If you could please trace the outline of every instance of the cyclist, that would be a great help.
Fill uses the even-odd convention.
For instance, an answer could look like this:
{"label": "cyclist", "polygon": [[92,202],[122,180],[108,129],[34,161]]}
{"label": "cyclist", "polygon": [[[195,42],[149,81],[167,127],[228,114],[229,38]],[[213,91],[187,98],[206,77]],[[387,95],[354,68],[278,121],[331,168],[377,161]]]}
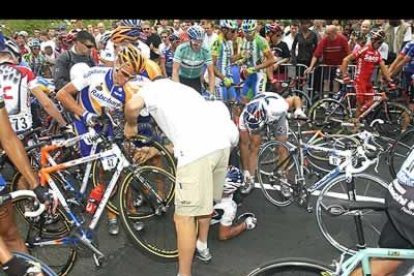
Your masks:
{"label": "cyclist", "polygon": [[[216,96],[217,98],[227,100],[235,100],[237,97],[234,87],[232,87],[233,81],[231,69],[232,57],[234,57],[233,48],[232,42],[235,34],[238,28],[236,20],[221,20],[220,23],[221,32],[218,37],[213,43],[211,49],[211,53],[214,65],[214,71],[216,78],[215,84]],[[224,88],[220,83],[221,81],[224,86]]]}
{"label": "cyclist", "polygon": [[241,203],[242,197],[239,190],[243,182],[243,176],[240,170],[237,167],[229,166],[223,188],[223,194],[222,199],[216,201],[213,207],[214,211],[212,216],[211,225],[219,224],[219,240],[228,240],[237,236],[246,230],[253,230],[256,226],[257,220],[252,213],[245,213],[239,216],[238,221],[244,220],[236,225],[232,225],[237,212],[237,206]]}
{"label": "cyclist", "polygon": [[242,100],[245,104],[257,94],[265,91],[267,79],[265,71],[266,68],[273,65],[275,61],[274,57],[271,52],[268,42],[256,32],[257,26],[257,20],[243,20],[241,27],[244,33],[244,36],[238,50],[238,59],[242,58],[242,62],[248,67],[243,70],[243,75],[245,79],[241,97]]}
{"label": "cyclist", "polygon": [[[287,135],[288,125],[286,116],[290,108],[295,108],[294,117],[306,117],[302,109],[302,103],[300,98],[296,96],[285,99],[280,95],[270,92],[263,92],[252,99],[244,108],[240,116],[239,122],[241,159],[243,170],[245,185],[241,191],[244,195],[250,193],[254,186],[254,178],[257,166],[259,148],[261,144],[263,131],[265,126],[268,124],[276,139],[286,143],[288,137]],[[282,194],[286,197],[290,197],[290,189],[286,186],[282,185]],[[287,153],[281,149],[280,153],[282,161],[287,157]],[[282,172],[281,178],[287,180],[286,172]]]}
{"label": "cyclist", "polygon": [[0,59],[0,77],[2,81],[3,94],[10,121],[15,132],[19,133],[31,129],[33,125],[32,109],[30,103],[30,94],[33,94],[45,111],[55,119],[61,126],[65,126],[66,123],[59,111],[53,102],[45,93],[48,89],[43,86],[41,78],[36,78],[31,70],[26,67],[16,65],[18,62],[17,57],[20,53],[18,47],[15,42],[7,38],[4,38],[5,48],[2,52]]}
{"label": "cyclist", "polygon": [[[397,174],[396,180],[395,178],[388,187],[388,192],[385,197],[387,209],[387,216],[388,220],[382,229],[378,244],[382,248],[391,248],[414,249],[414,199],[414,150],[412,150],[407,158],[402,165],[400,170]],[[400,260],[384,259],[375,259],[371,261],[371,276],[393,275],[404,261]],[[360,267],[350,275],[356,276],[363,275]],[[403,275],[413,275],[411,273]]]}
{"label": "cyclist", "polygon": [[[103,106],[111,110],[123,111],[124,104],[130,100],[132,95],[136,93],[136,88],[128,82],[138,77],[137,74],[142,71],[145,65],[145,59],[142,57],[137,48],[128,43],[117,56],[115,68],[107,67],[93,67],[85,74],[81,78],[77,78],[65,86],[57,93],[56,97],[62,104],[65,108],[74,113],[74,125],[76,130],[79,135],[88,132],[88,126],[94,126],[94,119],[101,114]],[[118,235],[119,229],[116,217],[114,213],[108,213],[109,219],[109,233],[113,235]],[[87,145],[84,141],[80,141],[81,156],[89,156],[92,145]],[[108,131],[107,135],[113,135],[112,126]],[[72,97],[76,95],[77,101]]]}
{"label": "cyclist", "polygon": [[348,74],[348,65],[350,62],[355,60],[357,64],[357,68],[355,76],[354,84],[357,96],[357,105],[356,118],[373,103],[373,95],[374,91],[372,86],[371,79],[375,66],[379,65],[384,77],[389,83],[391,87],[395,86],[392,82],[389,72],[378,50],[385,39],[385,34],[383,31],[371,32],[371,43],[367,45],[357,52],[352,53],[345,58],[342,63],[341,68],[344,83],[350,83],[350,78]]}
{"label": "cyclist", "polygon": [[391,76],[396,75],[403,67],[403,86],[409,97],[409,101],[410,109],[414,111],[414,88],[412,84],[413,82],[412,76],[414,75],[414,39],[412,41],[406,44],[396,59],[389,68]]}
{"label": "cyclist", "polygon": [[118,47],[120,51],[125,45],[131,44],[137,48],[141,53],[142,57],[149,59],[150,57],[150,50],[148,46],[143,42],[142,42],[140,38],[146,39],[145,35],[141,32],[139,28],[124,26],[120,26],[112,31],[111,38],[111,43],[108,42],[106,50],[114,51],[116,55],[115,46],[118,45],[122,47]]}
{"label": "cyclist", "polygon": [[194,25],[187,29],[187,33],[190,39],[190,40],[179,45],[176,50],[174,55],[173,64],[172,80],[189,86],[193,88],[201,94],[202,92],[201,77],[203,66],[206,65],[209,77],[209,85],[210,93],[214,93],[215,83],[214,68],[210,50],[202,46],[205,33],[203,28],[197,25]]}

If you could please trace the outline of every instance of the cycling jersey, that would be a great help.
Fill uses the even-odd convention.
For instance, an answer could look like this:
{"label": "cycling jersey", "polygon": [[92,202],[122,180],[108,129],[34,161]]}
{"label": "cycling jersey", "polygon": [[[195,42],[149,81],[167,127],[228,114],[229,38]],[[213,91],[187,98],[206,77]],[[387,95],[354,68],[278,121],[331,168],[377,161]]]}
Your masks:
{"label": "cycling jersey", "polygon": [[402,55],[410,57],[410,61],[404,66],[403,71],[405,72],[414,73],[414,40],[405,45],[405,46],[401,52]]}
{"label": "cycling jersey", "polygon": [[[265,38],[261,37],[259,34],[255,34],[252,41],[249,41],[245,38],[243,38],[242,42],[239,46],[239,53],[240,53],[242,57],[246,59],[246,65],[249,67],[253,67],[263,63],[265,56],[264,54],[269,51],[270,51],[269,45]],[[262,69],[258,72],[265,72],[265,69]]]}
{"label": "cycling jersey", "polygon": [[[265,54],[270,51],[269,45],[265,38],[261,37],[259,34],[255,34],[252,41],[249,41],[244,37],[241,44],[239,46],[239,52],[244,59],[246,59],[246,63],[247,67],[253,67],[263,63],[265,58]],[[264,92],[266,87],[267,77],[264,68],[257,72],[248,76],[245,81],[243,86],[242,93],[241,93],[243,97],[250,99],[256,95],[256,94]]]}
{"label": "cycling jersey", "polygon": [[414,150],[412,150],[409,155],[406,159],[401,167],[401,168],[397,174],[397,178],[399,182],[401,184],[409,186],[414,187]]}
{"label": "cycling jersey", "polygon": [[32,71],[29,68],[10,64],[0,64],[0,95],[4,100],[3,104],[6,107],[11,125],[15,132],[21,132],[30,129],[32,126],[32,117],[30,105],[30,92],[28,90],[39,86]]}
{"label": "cycling jersey", "polygon": [[167,47],[163,42],[159,47],[160,57],[161,58],[165,59],[165,66],[167,75],[170,76],[172,75],[173,62],[174,52],[172,49],[172,45],[170,43]]}
{"label": "cycling jersey", "polygon": [[239,122],[239,130],[244,132],[248,131],[247,125],[244,121],[244,113],[247,112],[247,107],[249,104],[253,104],[257,101],[266,101],[266,109],[267,119],[266,123],[268,124],[281,123],[276,126],[276,131],[275,135],[284,135],[287,130],[287,124],[286,115],[288,111],[289,106],[285,99],[280,95],[275,93],[269,92],[263,92],[252,99],[245,107],[240,115]]}
{"label": "cycling jersey", "polygon": [[[223,36],[221,33],[218,38],[213,42],[211,49],[211,55],[217,57],[216,66],[221,73],[226,77],[231,78],[233,77],[232,70],[230,63],[230,59],[233,54],[233,45],[232,41],[228,41],[224,40]],[[220,85],[222,81],[216,76],[216,96],[218,99],[233,100],[238,98],[235,91],[234,87],[226,88]]]}
{"label": "cycling jersey", "polygon": [[231,198],[233,197],[229,197],[227,198],[223,198],[219,201],[213,206],[213,212],[211,220],[210,225],[213,225],[219,223],[224,226],[231,226],[233,223],[233,219],[234,221],[237,211],[237,206],[236,202]]}
{"label": "cycling jersey", "polygon": [[209,65],[213,64],[212,58],[209,49],[203,47],[196,53],[191,47],[190,42],[186,42],[179,45],[175,52],[173,61],[180,64],[179,75],[184,78],[193,79],[200,78],[202,70],[204,65]]}
{"label": "cycling jersey", "polygon": [[31,53],[24,55],[23,58],[27,63],[32,71],[36,76],[44,76],[44,68],[46,65],[46,61],[45,57],[41,54],[40,54],[36,57]]}

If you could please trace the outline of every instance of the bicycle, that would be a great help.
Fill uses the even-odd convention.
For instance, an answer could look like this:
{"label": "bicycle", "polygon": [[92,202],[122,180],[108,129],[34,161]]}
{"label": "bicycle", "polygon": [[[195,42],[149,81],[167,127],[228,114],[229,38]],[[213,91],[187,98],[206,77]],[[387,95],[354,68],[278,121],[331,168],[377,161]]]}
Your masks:
{"label": "bicycle", "polygon": [[[247,276],[305,275],[342,276],[348,276],[362,263],[363,275],[371,275],[370,259],[374,258],[395,259],[414,259],[414,251],[406,249],[376,248],[370,248],[365,246],[365,242],[363,229],[360,223],[356,219],[356,232],[358,236],[359,246],[358,252],[354,255],[347,257],[347,251],[341,254],[339,261],[333,260],[332,264],[328,266],[312,259],[300,258],[286,258],[272,261],[260,266],[246,275]],[[362,212],[363,210],[384,211],[386,207],[383,203],[361,202],[348,205],[338,204],[330,206],[329,210],[334,216],[342,213],[353,212]]]}
{"label": "bicycle", "polygon": [[[276,206],[282,207],[287,206],[295,202],[300,206],[304,206],[309,213],[313,211],[310,199],[310,195],[318,196],[316,207],[316,213],[319,227],[323,235],[332,245],[340,250],[351,247],[341,245],[350,241],[339,241],[330,234],[331,229],[327,229],[322,218],[324,203],[328,200],[348,199],[348,195],[353,196],[350,200],[357,200],[368,197],[374,201],[381,201],[383,193],[387,187],[386,183],[379,178],[370,174],[362,173],[373,164],[378,164],[379,157],[377,148],[368,142],[374,138],[371,133],[365,132],[354,135],[364,141],[360,144],[354,143],[349,145],[345,143],[341,145],[345,150],[317,146],[303,142],[299,124],[298,139],[298,144],[284,143],[276,140],[266,143],[260,151],[258,161],[258,177],[261,189],[267,200]],[[308,188],[304,173],[304,158],[307,151],[317,151],[328,154],[330,163],[335,167],[325,176]],[[281,160],[279,153],[281,148],[287,152],[286,158]],[[289,189],[289,195],[284,194],[283,189]],[[367,224],[372,222],[367,217]],[[372,223],[376,222],[375,217]]]}
{"label": "bicycle", "polygon": [[379,89],[380,93],[364,94],[374,96],[373,101],[365,105],[362,113],[356,118],[354,117],[356,111],[352,97],[356,96],[356,94],[348,91],[353,88],[349,86],[338,92],[335,98],[326,98],[318,101],[309,109],[309,116],[312,121],[310,123],[312,127],[330,123],[331,129],[335,129],[339,133],[346,131],[340,123],[354,123],[356,126],[364,121],[368,121],[367,125],[375,119],[382,119],[385,123],[380,125],[378,131],[382,134],[389,137],[395,137],[412,125],[413,119],[413,114],[407,107],[399,103],[388,101],[388,94],[393,93],[383,85]]}
{"label": "bicycle", "polygon": [[[94,253],[95,265],[100,266],[106,257],[97,247],[93,233],[114,189],[120,175],[123,171],[126,175],[121,184],[119,198],[121,218],[129,236],[135,244],[148,254],[164,258],[176,258],[178,253],[174,238],[169,236],[176,233],[173,229],[172,216],[174,208],[173,199],[174,195],[175,179],[173,175],[157,167],[133,165],[125,156],[119,143],[123,141],[123,137],[109,138],[104,135],[111,122],[104,115],[103,130],[99,135],[91,127],[87,133],[42,148],[42,166],[48,165],[48,152],[59,148],[72,146],[82,139],[101,146],[103,150],[89,156],[42,168],[39,173],[43,185],[47,183],[52,190],[56,193],[61,206],[58,212],[58,216],[50,222],[42,216],[36,220],[30,221],[31,227],[30,232],[37,228],[38,232],[31,244],[34,250],[45,248],[44,251],[61,246],[66,250],[69,246],[70,254],[63,265],[57,265],[60,271],[59,275],[66,275],[72,266],[76,256],[76,246],[80,245]],[[65,184],[54,174],[61,170],[89,162],[100,159],[103,169],[116,169],[104,193],[95,213],[91,215],[84,213],[85,208],[79,195],[84,195],[86,187],[82,187],[80,193]],[[142,222],[145,226],[144,230],[134,228],[137,222]],[[141,203],[136,203],[139,197]],[[160,236],[158,230],[164,233]]]}
{"label": "bicycle", "polygon": [[[40,269],[42,273],[46,276],[57,276],[57,274],[48,266],[40,260],[30,255],[24,253],[18,252],[12,252],[14,256],[28,263],[35,263],[40,265]],[[33,191],[27,190],[20,190],[22,191],[12,192],[4,196],[0,196],[0,206],[4,205],[11,200],[16,201],[20,200],[23,198],[31,198],[37,200],[36,196]],[[25,215],[30,217],[34,217],[40,215],[45,210],[45,206],[41,203],[37,202],[38,209],[32,212],[26,212]],[[0,275],[4,276],[3,274],[0,268]]]}

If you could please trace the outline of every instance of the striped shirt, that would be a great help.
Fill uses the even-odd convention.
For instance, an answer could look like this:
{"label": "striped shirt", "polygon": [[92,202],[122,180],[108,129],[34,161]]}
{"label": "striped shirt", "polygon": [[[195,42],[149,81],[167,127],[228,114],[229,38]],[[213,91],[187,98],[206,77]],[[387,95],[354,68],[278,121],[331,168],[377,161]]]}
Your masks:
{"label": "striped shirt", "polygon": [[220,34],[218,38],[216,39],[211,47],[211,55],[217,57],[217,59],[216,66],[223,75],[227,76],[231,76],[230,59],[233,54],[233,48],[232,41],[228,41],[224,40],[222,35]]}
{"label": "striped shirt", "polygon": [[179,76],[186,78],[192,79],[199,78],[201,74],[204,65],[209,65],[213,64],[211,54],[209,49],[203,47],[196,53],[191,47],[190,42],[185,42],[177,47],[175,52],[173,62],[180,63]]}

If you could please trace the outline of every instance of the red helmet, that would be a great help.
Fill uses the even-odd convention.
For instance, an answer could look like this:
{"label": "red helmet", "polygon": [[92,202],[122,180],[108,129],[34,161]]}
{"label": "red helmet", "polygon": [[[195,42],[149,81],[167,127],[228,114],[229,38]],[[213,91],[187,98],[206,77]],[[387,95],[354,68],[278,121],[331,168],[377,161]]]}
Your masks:
{"label": "red helmet", "polygon": [[282,29],[279,25],[273,24],[266,24],[265,27],[265,33],[267,34],[271,32],[272,33],[279,34],[283,34],[283,30]]}

